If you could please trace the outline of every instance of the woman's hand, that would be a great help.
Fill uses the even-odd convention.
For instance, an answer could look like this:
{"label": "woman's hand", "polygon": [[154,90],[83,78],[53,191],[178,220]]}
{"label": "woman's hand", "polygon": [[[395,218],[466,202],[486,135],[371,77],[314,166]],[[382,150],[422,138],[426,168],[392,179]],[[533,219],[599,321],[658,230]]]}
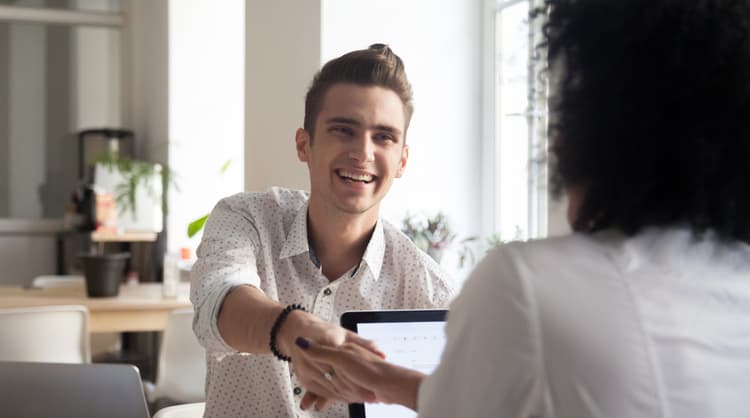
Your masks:
{"label": "woman's hand", "polygon": [[[328,386],[335,388],[338,382],[364,389],[372,393],[374,397],[363,397],[362,393],[354,392],[339,393],[339,398],[348,402],[379,402],[400,404],[410,408],[416,410],[418,388],[425,374],[386,362],[383,358],[364,347],[354,343],[345,343],[337,347],[326,346],[312,342],[301,337],[296,339],[296,344],[304,354],[300,356],[326,368],[320,371],[324,381],[328,380]],[[303,397],[303,408],[306,401]],[[314,388],[307,388],[314,392]]]}

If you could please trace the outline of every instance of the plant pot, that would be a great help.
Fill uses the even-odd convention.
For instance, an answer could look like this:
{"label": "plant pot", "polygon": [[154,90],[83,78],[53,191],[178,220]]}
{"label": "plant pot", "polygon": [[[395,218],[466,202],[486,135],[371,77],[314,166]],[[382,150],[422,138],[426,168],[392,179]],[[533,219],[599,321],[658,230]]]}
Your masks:
{"label": "plant pot", "polygon": [[118,295],[120,286],[123,280],[126,261],[131,256],[126,251],[121,253],[101,254],[80,254],[79,257],[82,261],[84,269],[85,280],[87,293],[89,297],[114,297]]}

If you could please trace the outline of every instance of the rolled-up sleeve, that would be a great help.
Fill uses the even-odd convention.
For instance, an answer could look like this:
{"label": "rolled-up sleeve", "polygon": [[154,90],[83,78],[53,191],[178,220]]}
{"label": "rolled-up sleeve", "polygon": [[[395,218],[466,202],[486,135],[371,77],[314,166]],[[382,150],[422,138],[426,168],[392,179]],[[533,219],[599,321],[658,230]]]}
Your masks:
{"label": "rolled-up sleeve", "polygon": [[234,287],[240,285],[250,285],[260,288],[260,279],[258,275],[256,261],[256,252],[260,245],[260,238],[254,221],[249,214],[232,204],[232,198],[227,198],[220,201],[212,211],[206,223],[201,243],[197,251],[197,260],[191,272],[191,282],[190,299],[194,307],[193,330],[198,340],[208,351],[219,352],[237,352],[226,343],[219,333],[217,322],[219,312],[225,296]]}

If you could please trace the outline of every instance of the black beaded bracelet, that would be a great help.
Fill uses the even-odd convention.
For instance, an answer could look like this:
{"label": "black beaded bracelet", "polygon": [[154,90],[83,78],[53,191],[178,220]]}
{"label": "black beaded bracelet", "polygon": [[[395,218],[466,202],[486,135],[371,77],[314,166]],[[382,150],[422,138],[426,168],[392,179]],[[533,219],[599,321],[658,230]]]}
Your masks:
{"label": "black beaded bracelet", "polygon": [[286,306],[279,315],[275,321],[271,329],[270,334],[269,345],[271,353],[278,359],[283,361],[290,362],[291,358],[282,354],[278,349],[276,345],[276,338],[279,330],[282,324],[288,315],[294,310],[298,310],[307,311],[302,305],[298,304],[292,304]]}

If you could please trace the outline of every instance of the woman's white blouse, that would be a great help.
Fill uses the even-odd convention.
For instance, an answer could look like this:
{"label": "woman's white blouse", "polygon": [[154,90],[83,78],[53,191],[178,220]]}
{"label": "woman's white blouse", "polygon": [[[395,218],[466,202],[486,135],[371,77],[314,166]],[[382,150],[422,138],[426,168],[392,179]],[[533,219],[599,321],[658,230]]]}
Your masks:
{"label": "woman's white blouse", "polygon": [[440,366],[420,386],[418,402],[419,416],[429,418],[447,417],[680,418],[750,418],[750,245],[720,242],[710,234],[698,239],[687,229],[649,229],[631,239],[610,231],[592,236],[579,235],[506,245],[491,252],[470,276],[459,296],[453,301],[446,330],[448,340]]}

